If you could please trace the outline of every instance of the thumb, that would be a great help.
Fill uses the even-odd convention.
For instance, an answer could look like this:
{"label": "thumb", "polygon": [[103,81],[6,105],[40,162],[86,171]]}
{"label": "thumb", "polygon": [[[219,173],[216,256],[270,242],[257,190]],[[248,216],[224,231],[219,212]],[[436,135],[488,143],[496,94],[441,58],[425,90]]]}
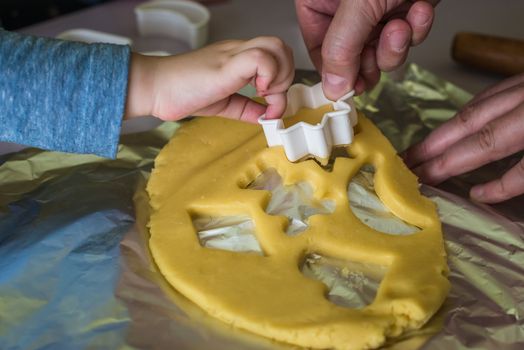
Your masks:
{"label": "thumb", "polygon": [[341,1],[336,13],[325,36],[322,48],[322,75],[323,89],[325,94],[329,99],[334,100],[346,94],[349,90],[353,89],[360,69],[360,57],[365,45],[366,41],[376,25],[385,13],[376,13],[381,11],[380,7],[372,9],[368,2],[362,1]]}
{"label": "thumb", "polygon": [[266,112],[266,106],[240,94],[233,94],[227,98],[217,102],[194,113],[194,115],[203,116],[218,116],[230,119],[234,119],[244,121],[251,123],[257,123],[260,116]]}

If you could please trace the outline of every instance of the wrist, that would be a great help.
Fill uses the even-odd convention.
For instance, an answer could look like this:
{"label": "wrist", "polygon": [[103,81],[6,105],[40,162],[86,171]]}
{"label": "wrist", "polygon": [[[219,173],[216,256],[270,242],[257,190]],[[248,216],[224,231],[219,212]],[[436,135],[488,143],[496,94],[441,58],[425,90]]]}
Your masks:
{"label": "wrist", "polygon": [[153,107],[154,86],[156,66],[156,58],[132,52],[131,56],[128,80],[128,88],[125,108],[124,119],[128,119],[136,117],[152,115]]}

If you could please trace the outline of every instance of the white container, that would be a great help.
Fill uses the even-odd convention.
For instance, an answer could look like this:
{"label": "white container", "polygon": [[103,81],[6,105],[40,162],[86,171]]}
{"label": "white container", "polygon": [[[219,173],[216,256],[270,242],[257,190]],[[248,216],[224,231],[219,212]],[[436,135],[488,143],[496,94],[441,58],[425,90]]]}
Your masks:
{"label": "white container", "polygon": [[208,25],[210,17],[210,13],[206,7],[196,2],[180,0],[156,0],[141,4],[135,8],[136,18],[139,32],[141,36],[166,36],[176,38],[184,41],[188,43],[192,49],[200,48],[206,44],[208,35]]}
{"label": "white container", "polygon": [[68,30],[61,33],[56,37],[59,39],[71,41],[78,41],[88,43],[106,43],[122,45],[132,45],[132,41],[130,38],[123,36],[108,33],[89,29],[81,28],[76,29]]}

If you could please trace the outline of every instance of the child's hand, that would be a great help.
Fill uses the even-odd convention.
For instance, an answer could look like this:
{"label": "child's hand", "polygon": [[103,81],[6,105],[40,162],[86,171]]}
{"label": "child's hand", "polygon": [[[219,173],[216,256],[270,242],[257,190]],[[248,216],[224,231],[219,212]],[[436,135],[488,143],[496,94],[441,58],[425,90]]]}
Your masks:
{"label": "child's hand", "polygon": [[[257,118],[265,112],[267,118],[279,118],[286,108],[286,92],[293,79],[294,73],[292,50],[276,37],[260,37],[247,41],[230,41],[220,42],[186,54],[166,57],[150,57],[133,53],[131,64],[125,118],[147,115],[153,115],[164,120],[177,120],[189,115],[211,116],[215,115],[252,122],[256,122]],[[264,106],[235,93],[249,82],[255,87],[259,96],[265,97],[268,107]]]}

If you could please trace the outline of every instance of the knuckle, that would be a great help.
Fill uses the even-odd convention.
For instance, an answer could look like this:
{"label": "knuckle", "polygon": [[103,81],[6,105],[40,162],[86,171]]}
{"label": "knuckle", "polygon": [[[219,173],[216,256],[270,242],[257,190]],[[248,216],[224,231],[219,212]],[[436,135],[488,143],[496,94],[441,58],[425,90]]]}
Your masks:
{"label": "knuckle", "polygon": [[447,157],[444,155],[440,155],[442,156],[437,156],[434,160],[433,167],[436,171],[442,174],[445,174],[447,170],[448,162]]}
{"label": "knuckle", "polygon": [[427,142],[421,142],[419,145],[419,150],[420,154],[423,159],[427,159],[430,155],[430,150],[428,145]]}
{"label": "knuckle", "polygon": [[508,194],[507,187],[503,178],[501,179],[499,179],[496,183],[494,194],[494,195],[500,199],[504,199],[508,197]]}
{"label": "knuckle", "polygon": [[345,42],[343,38],[339,36],[335,36],[329,45],[323,45],[322,47],[321,54],[323,61],[329,63],[333,64],[337,66],[347,66],[351,64],[351,58],[348,52],[351,52]]}
{"label": "knuckle", "polygon": [[261,48],[252,48],[249,52],[250,58],[258,62],[259,61],[263,59],[266,55],[264,50]]}
{"label": "knuckle", "polygon": [[478,132],[477,141],[479,146],[482,151],[487,152],[491,152],[495,150],[496,144],[496,140],[495,140],[493,127],[491,124],[487,124]]}
{"label": "knuckle", "polygon": [[235,50],[236,49],[245,42],[238,40],[224,40],[210,45],[206,47],[216,49],[215,52],[220,55],[220,54],[233,55]]}
{"label": "knuckle", "polygon": [[472,126],[471,120],[473,115],[475,115],[477,108],[474,104],[469,104],[460,111],[457,115],[457,121],[460,126],[465,129],[470,129]]}
{"label": "knuckle", "polygon": [[369,22],[375,24],[379,22],[385,14],[387,5],[385,1],[367,0],[359,1],[361,9],[360,14],[366,17]]}
{"label": "knuckle", "polygon": [[433,179],[433,182],[438,183],[444,180],[453,175],[449,173],[448,164],[449,166],[448,157],[444,154],[434,158],[430,161],[430,165],[427,170]]}
{"label": "knuckle", "polygon": [[273,36],[266,36],[262,38],[271,46],[273,46],[279,49],[284,49],[286,45],[283,40],[277,37]]}

